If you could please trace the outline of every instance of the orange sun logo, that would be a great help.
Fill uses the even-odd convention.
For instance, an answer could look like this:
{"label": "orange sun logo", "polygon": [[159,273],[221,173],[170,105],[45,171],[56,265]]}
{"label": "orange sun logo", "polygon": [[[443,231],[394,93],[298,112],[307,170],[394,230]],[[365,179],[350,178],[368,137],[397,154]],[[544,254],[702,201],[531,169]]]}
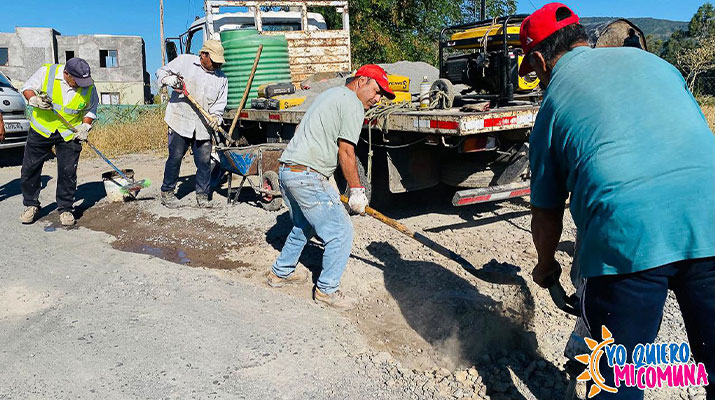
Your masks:
{"label": "orange sun logo", "polygon": [[588,337],[584,338],[587,345],[592,352],[591,354],[583,354],[575,357],[578,361],[588,366],[577,378],[578,381],[586,381],[593,380],[593,384],[588,394],[589,399],[595,396],[603,390],[612,393],[616,393],[617,389],[605,384],[605,380],[600,372],[599,365],[600,360],[604,353],[604,347],[615,342],[611,333],[605,326],[602,326],[602,342],[598,342]]}

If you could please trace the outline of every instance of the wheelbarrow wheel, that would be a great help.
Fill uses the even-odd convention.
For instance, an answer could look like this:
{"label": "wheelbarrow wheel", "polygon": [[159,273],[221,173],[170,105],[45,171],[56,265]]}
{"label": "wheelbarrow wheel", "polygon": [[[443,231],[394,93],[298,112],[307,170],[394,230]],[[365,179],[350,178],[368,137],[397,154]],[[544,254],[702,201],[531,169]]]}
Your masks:
{"label": "wheelbarrow wheel", "polygon": [[[265,194],[261,194],[260,199],[261,206],[268,211],[278,211],[283,206],[283,201],[281,197],[277,196],[269,195]],[[278,174],[273,171],[267,171],[263,173],[262,180],[262,188],[268,190],[274,191],[279,189],[279,181]]]}

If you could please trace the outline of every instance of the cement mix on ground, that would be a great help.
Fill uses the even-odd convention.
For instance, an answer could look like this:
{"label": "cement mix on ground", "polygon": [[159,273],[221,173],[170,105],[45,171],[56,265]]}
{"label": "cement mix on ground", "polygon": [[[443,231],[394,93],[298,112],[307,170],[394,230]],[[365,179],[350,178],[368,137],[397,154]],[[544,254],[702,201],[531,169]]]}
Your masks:
{"label": "cement mix on ground", "polygon": [[[9,244],[0,271],[0,345],[7,368],[0,372],[0,398],[57,397],[211,397],[282,398],[541,399],[562,398],[566,382],[563,351],[575,320],[553,306],[547,291],[534,285],[529,275],[537,257],[531,242],[528,202],[522,199],[455,210],[449,203],[452,193],[444,187],[398,196],[393,207],[380,211],[460,254],[477,267],[503,272],[512,277],[510,285],[483,282],[450,261],[369,217],[354,216],[355,241],[341,287],[347,295],[359,299],[357,308],[340,312],[320,308],[311,301],[312,283],[278,289],[267,288],[263,280],[292,226],[287,211],[268,212],[257,206],[255,194],[245,188],[237,205],[225,204],[225,189],[218,190],[211,210],[194,208],[194,167],[188,155],[176,190],[185,208],[170,211],[159,204],[158,196],[164,160],[150,155],[134,155],[117,159],[118,165],[134,168],[138,179],[150,179],[156,184],[140,193],[138,202],[109,204],[104,198],[100,175],[109,168],[99,159],[79,163],[78,226],[71,229],[61,228],[53,208],[56,162],[48,162],[44,170],[41,219],[31,226],[20,226],[19,166],[0,168],[0,224]],[[686,340],[683,323],[673,296],[668,298],[658,342]],[[314,281],[321,268],[322,244],[314,239],[305,249],[298,268],[308,268]],[[576,228],[568,215],[556,258],[564,266],[570,265]],[[705,399],[702,389],[647,391],[646,399]],[[571,287],[565,270],[561,284]]]}

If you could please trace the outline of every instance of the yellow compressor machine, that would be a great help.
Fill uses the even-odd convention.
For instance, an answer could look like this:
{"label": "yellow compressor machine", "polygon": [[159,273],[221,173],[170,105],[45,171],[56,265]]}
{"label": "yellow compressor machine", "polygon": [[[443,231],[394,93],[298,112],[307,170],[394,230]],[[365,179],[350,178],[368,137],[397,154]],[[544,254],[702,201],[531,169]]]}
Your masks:
{"label": "yellow compressor machine", "polygon": [[522,78],[517,75],[521,62],[526,62],[519,40],[520,25],[527,15],[513,15],[492,19],[487,19],[467,24],[452,26],[442,29],[439,46],[440,77],[447,80],[452,84],[463,84],[472,89],[468,94],[463,92],[462,99],[479,99],[493,101],[495,106],[505,105],[519,99],[530,100],[536,97],[534,91],[538,89],[538,80],[534,73]]}

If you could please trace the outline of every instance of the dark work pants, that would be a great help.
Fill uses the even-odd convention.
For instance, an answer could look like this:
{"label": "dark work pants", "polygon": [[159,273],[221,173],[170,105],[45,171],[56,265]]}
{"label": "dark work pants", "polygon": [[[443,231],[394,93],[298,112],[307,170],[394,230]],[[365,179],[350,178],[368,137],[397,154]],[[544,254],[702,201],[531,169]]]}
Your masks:
{"label": "dark work pants", "polygon": [[181,162],[190,145],[193,151],[194,161],[197,169],[196,176],[196,194],[209,194],[210,188],[210,175],[211,171],[210,158],[212,147],[210,140],[196,140],[192,138],[186,138],[169,129],[168,143],[169,155],[165,165],[164,177],[161,191],[166,192],[173,192],[176,186],[180,170]]}
{"label": "dark work pants", "polygon": [[40,207],[39,196],[41,188],[41,175],[44,162],[51,157],[52,149],[54,145],[57,159],[58,173],[56,195],[56,200],[59,212],[73,211],[73,206],[77,184],[77,168],[82,145],[74,139],[66,143],[58,132],[53,133],[49,138],[45,138],[35,131],[31,129],[28,135],[25,147],[21,173],[21,188],[23,196],[23,205],[28,206],[35,206]]}
{"label": "dark work pants", "polygon": [[[653,343],[660,327],[664,304],[670,288],[675,294],[682,314],[692,354],[696,362],[704,363],[710,384],[706,388],[708,392],[707,399],[715,399],[715,257],[702,259],[686,260],[631,274],[602,276],[587,279],[582,297],[582,314],[595,341],[601,342],[601,326],[605,325],[612,333],[616,344],[623,344],[627,348],[628,362],[632,362],[632,350],[638,344]],[[636,387],[628,388],[622,383],[616,394],[601,391],[596,398],[601,399],[643,399],[644,392]],[[607,366],[607,356],[601,358],[600,370],[609,386],[613,386],[613,369]]]}

